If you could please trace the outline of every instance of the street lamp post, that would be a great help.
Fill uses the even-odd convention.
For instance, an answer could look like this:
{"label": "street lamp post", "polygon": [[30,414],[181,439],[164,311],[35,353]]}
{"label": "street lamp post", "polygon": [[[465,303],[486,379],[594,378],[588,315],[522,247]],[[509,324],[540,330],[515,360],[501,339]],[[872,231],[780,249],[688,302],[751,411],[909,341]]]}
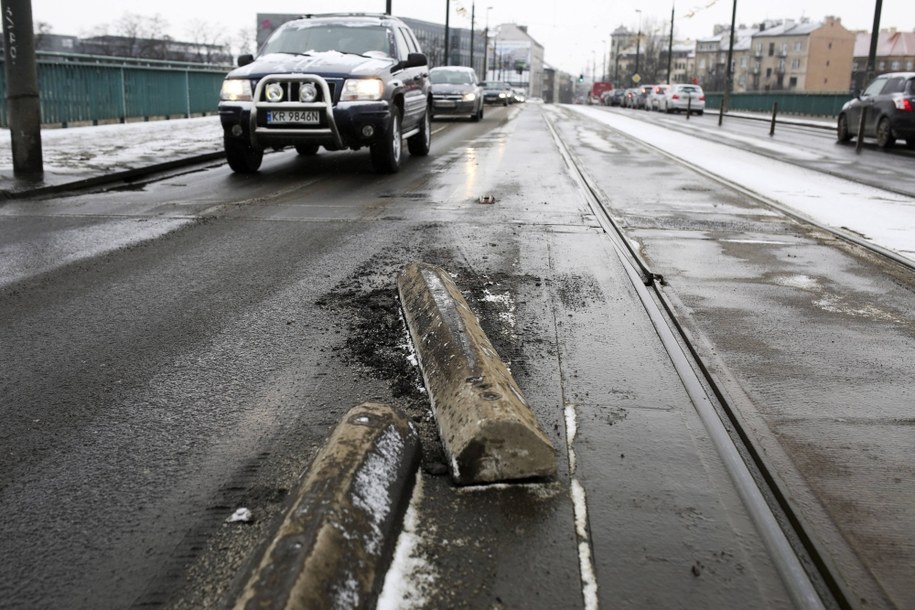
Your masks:
{"label": "street lamp post", "polygon": [[605,81],[608,80],[607,64],[608,58],[608,52],[606,47],[607,43],[606,40],[602,40],[602,54],[603,58],[602,65],[601,81]]}
{"label": "street lamp post", "polygon": [[722,99],[719,110],[718,126],[721,126],[723,121],[723,115],[726,110],[730,100],[730,92],[733,82],[733,73],[732,66],[736,16],[736,8],[737,0],[733,0],[732,17],[730,31],[730,35],[726,69],[725,74],[725,86]]}
{"label": "street lamp post", "polygon": [[635,64],[635,74],[637,75],[639,72],[640,46],[641,34],[641,15],[642,11],[639,9],[635,9],[639,16],[638,22],[637,39],[636,57]]}
{"label": "street lamp post", "polygon": [[483,81],[489,80],[489,67],[488,63],[489,59],[489,37],[488,33],[489,15],[489,11],[491,11],[493,7],[489,5],[486,9],[486,18],[484,32],[484,47],[483,70]]}
{"label": "street lamp post", "polygon": [[667,74],[667,83],[671,85],[672,59],[672,49],[674,33],[674,12],[675,8],[672,4],[671,19],[670,32],[668,53]]}
{"label": "street lamp post", "polygon": [[470,43],[470,67],[474,70],[474,31],[475,9],[475,3],[472,1],[471,20]]}
{"label": "street lamp post", "polygon": [[450,24],[449,20],[450,14],[450,0],[446,0],[445,32],[445,38],[444,42],[445,46],[444,53],[444,65],[450,65]]}

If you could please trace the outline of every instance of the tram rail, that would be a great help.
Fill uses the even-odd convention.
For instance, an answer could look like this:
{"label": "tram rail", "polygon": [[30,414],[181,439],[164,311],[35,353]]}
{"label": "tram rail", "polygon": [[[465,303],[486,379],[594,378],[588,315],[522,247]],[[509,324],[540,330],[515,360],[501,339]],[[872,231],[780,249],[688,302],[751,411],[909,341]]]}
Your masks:
{"label": "tram rail", "polygon": [[[785,584],[798,608],[852,608],[847,591],[833,574],[813,538],[807,532],[757,445],[746,431],[740,417],[732,407],[680,321],[668,296],[664,291],[664,276],[653,271],[634,246],[604,200],[600,190],[551,121],[547,119],[548,128],[572,176],[627,270],[639,296],[693,403],[723,460],[775,562]],[[649,144],[641,143],[667,158],[803,222],[808,222],[841,238],[866,248],[915,271],[915,265],[894,253],[806,218],[718,176],[672,156]]]}

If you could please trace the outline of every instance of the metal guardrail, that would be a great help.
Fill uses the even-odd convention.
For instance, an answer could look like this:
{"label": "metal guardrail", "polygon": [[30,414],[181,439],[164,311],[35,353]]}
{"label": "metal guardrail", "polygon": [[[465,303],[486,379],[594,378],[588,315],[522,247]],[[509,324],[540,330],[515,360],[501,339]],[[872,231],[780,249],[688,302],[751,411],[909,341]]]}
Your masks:
{"label": "metal guardrail", "polygon": [[[190,63],[39,52],[37,56],[38,77],[42,124],[67,126],[72,123],[97,123],[101,121],[125,121],[138,118],[190,116],[215,112],[221,83],[231,66],[214,66]],[[0,56],[0,95],[6,99],[6,84],[4,59]],[[0,106],[0,126],[8,127],[6,104]]]}
{"label": "metal guardrail", "polygon": [[[781,114],[828,117],[836,117],[845,102],[854,96],[848,92],[824,93],[752,92],[750,93],[730,93],[728,111],[771,112],[773,105],[777,104]],[[719,109],[724,94],[716,92],[706,92],[706,107],[710,109]]]}

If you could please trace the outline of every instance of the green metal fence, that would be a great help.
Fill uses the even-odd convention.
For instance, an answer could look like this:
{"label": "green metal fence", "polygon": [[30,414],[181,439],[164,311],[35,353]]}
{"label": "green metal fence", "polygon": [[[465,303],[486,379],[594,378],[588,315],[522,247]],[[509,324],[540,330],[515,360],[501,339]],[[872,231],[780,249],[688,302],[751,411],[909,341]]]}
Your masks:
{"label": "green metal fence", "polygon": [[[770,113],[774,103],[778,103],[778,114],[789,114],[813,116],[835,117],[844,103],[853,97],[850,93],[760,93],[734,93],[730,94],[728,109],[735,111],[761,112]],[[719,110],[723,94],[706,92],[706,107]]]}
{"label": "green metal fence", "polygon": [[[43,125],[66,125],[74,123],[93,123],[144,118],[189,116],[215,112],[220,88],[225,75],[232,68],[225,66],[207,66],[199,64],[51,53],[38,53],[37,59],[39,92]],[[0,93],[5,101],[6,91],[5,66],[0,56]],[[8,127],[6,103],[0,109],[0,126]]]}

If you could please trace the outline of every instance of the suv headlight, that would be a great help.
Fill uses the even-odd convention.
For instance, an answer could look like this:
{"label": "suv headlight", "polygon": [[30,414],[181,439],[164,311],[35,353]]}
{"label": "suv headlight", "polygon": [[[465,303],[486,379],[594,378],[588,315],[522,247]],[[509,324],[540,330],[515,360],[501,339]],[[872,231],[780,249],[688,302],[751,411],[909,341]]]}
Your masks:
{"label": "suv headlight", "polygon": [[351,79],[345,81],[342,89],[340,101],[374,101],[382,99],[384,90],[384,85],[382,81],[378,79]]}
{"label": "suv headlight", "polygon": [[222,85],[220,93],[220,100],[225,101],[252,101],[252,90],[250,81],[247,79],[225,79]]}
{"label": "suv headlight", "polygon": [[463,101],[467,101],[468,102],[473,101],[476,99],[476,95],[474,92],[470,92],[463,95]]}

